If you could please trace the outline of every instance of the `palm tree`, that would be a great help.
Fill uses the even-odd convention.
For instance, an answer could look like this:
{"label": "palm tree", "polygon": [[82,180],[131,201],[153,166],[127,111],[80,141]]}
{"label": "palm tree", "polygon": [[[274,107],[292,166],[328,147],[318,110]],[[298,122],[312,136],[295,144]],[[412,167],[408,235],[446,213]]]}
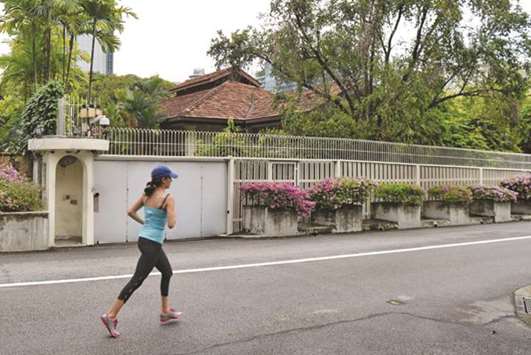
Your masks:
{"label": "palm tree", "polygon": [[0,27],[0,31],[12,35],[29,35],[31,43],[32,73],[32,82],[35,89],[38,85],[37,47],[39,18],[38,9],[38,0],[4,0],[4,14],[1,19]]}
{"label": "palm tree", "polygon": [[89,33],[92,37],[89,77],[88,96],[88,102],[91,103],[92,97],[93,72],[95,43],[97,39],[99,43],[106,52],[111,52],[116,50],[120,44],[119,38],[116,36],[116,32],[122,32],[124,28],[124,16],[132,16],[136,18],[136,15],[127,7],[118,6],[117,0],[81,0],[80,4],[86,15],[90,18],[91,24]]}
{"label": "palm tree", "polygon": [[71,71],[77,36],[83,33],[87,33],[89,30],[89,22],[90,20],[81,6],[80,0],[57,0],[57,22],[61,25],[62,29],[63,60],[62,61],[62,80],[66,91],[70,92],[70,81]]}

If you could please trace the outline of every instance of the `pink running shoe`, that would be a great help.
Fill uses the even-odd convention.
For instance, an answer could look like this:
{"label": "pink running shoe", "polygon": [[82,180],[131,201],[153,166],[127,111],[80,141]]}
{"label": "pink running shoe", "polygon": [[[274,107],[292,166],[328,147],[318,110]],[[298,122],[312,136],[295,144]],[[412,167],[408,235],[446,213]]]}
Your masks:
{"label": "pink running shoe", "polygon": [[163,325],[179,320],[181,315],[182,315],[182,312],[177,312],[175,309],[171,308],[170,307],[170,312],[162,313],[160,315],[160,324]]}
{"label": "pink running shoe", "polygon": [[104,326],[105,326],[109,333],[111,337],[116,338],[120,336],[120,334],[116,329],[118,323],[118,319],[113,320],[107,315],[109,314],[103,314],[100,318]]}

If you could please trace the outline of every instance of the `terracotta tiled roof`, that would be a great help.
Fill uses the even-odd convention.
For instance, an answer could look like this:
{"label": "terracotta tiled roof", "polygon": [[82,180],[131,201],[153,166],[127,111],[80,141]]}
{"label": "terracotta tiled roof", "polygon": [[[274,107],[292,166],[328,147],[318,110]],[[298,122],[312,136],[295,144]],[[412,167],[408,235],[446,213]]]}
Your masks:
{"label": "terracotta tiled roof", "polygon": [[[189,80],[177,86],[173,91],[174,96],[169,98],[162,102],[162,108],[165,113],[166,120],[185,118],[202,118],[226,120],[232,119],[241,121],[267,119],[277,119],[282,111],[274,105],[274,94],[262,88],[256,80],[242,70],[226,69]],[[308,111],[313,109],[325,102],[323,98],[316,94],[306,90],[298,98],[297,106],[300,111]],[[333,95],[339,95],[339,90],[334,85],[331,90]]]}
{"label": "terracotta tiled roof", "polygon": [[273,106],[273,94],[259,87],[254,86],[232,81],[226,81],[220,85],[208,90],[172,97],[163,102],[162,106],[166,113],[166,118],[188,117],[244,120],[279,116],[279,112]]}
{"label": "terracotta tiled roof", "polygon": [[233,77],[237,77],[243,82],[247,84],[256,86],[260,86],[260,83],[254,78],[243,70],[239,69],[226,68],[221,70],[194,78],[188,80],[176,85],[171,91],[176,92],[184,91],[199,87],[205,86],[217,82],[215,81],[229,80]]}

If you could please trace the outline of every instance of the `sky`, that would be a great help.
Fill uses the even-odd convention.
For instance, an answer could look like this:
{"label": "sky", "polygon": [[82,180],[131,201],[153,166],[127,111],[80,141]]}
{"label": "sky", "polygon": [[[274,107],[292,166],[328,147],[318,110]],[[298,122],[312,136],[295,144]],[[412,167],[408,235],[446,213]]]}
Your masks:
{"label": "sky", "polygon": [[[115,55],[114,69],[116,74],[134,74],[144,77],[158,75],[167,80],[179,82],[187,79],[196,68],[204,68],[207,73],[214,70],[214,64],[212,60],[206,53],[210,45],[211,39],[216,36],[216,32],[221,29],[226,33],[251,25],[260,24],[259,15],[268,11],[270,0],[120,0],[121,4],[130,8],[138,15],[139,19],[127,18],[125,26],[125,30],[120,36],[122,44],[120,49]],[[521,0],[520,3],[525,10],[531,13],[531,0]],[[8,52],[8,46],[3,42],[0,46],[0,54]]]}
{"label": "sky", "polygon": [[251,25],[259,24],[259,14],[267,11],[271,0],[121,0],[122,4],[131,8],[139,16],[138,20],[128,19],[125,26],[125,31],[121,34],[122,45],[119,51],[115,54],[115,73],[120,74],[133,73],[142,76],[149,76],[157,74],[166,79],[173,81],[182,81],[188,78],[195,68],[203,68],[208,72],[214,70],[214,64],[212,60],[206,53],[210,45],[211,39],[216,36],[216,32],[221,29],[226,33]]}

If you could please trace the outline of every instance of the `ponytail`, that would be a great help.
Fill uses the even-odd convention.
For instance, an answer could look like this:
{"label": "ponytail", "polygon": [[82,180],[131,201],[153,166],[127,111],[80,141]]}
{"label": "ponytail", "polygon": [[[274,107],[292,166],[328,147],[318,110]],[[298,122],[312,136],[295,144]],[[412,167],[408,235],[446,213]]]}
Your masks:
{"label": "ponytail", "polygon": [[153,179],[147,183],[145,188],[144,190],[144,194],[148,197],[152,196],[154,192],[156,189],[157,188],[162,185],[162,180],[160,179]]}

